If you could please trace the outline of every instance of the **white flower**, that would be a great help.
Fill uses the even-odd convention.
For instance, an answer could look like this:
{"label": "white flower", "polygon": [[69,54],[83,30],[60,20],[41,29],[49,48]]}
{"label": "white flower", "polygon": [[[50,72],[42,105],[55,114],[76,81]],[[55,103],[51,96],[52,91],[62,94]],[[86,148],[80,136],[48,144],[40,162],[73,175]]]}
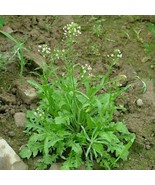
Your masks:
{"label": "white flower", "polygon": [[117,55],[118,58],[122,58],[122,54],[123,53]]}
{"label": "white flower", "polygon": [[89,65],[87,69],[90,71],[92,70],[91,66]]}
{"label": "white flower", "polygon": [[81,65],[82,69],[86,68],[82,65],[82,67]]}
{"label": "white flower", "polygon": [[74,36],[78,36],[76,35],[81,34],[80,29],[81,31],[81,27],[77,25],[79,24],[72,22],[71,23],[66,25],[66,26],[63,27],[64,33],[64,34],[67,38],[67,35],[69,37]]}
{"label": "white flower", "polygon": [[38,52],[42,54],[44,58],[46,55],[46,54],[50,54],[51,53],[51,49],[46,45],[48,44],[44,44],[42,45],[38,45],[38,49],[39,47]]}

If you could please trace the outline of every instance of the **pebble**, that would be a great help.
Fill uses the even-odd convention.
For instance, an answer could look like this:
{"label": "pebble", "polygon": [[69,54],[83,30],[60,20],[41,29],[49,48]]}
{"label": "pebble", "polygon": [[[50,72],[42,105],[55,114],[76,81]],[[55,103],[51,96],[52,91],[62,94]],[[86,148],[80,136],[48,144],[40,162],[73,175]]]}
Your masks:
{"label": "pebble", "polygon": [[11,115],[14,115],[15,113],[15,109],[11,109],[10,112]]}
{"label": "pebble", "polygon": [[49,169],[50,170],[60,170],[60,169],[62,165],[62,163],[53,163]]}
{"label": "pebble", "polygon": [[136,102],[137,106],[141,107],[144,103],[143,103],[142,99],[139,98]]}
{"label": "pebble", "polygon": [[30,109],[36,109],[37,107],[38,106],[34,103],[33,102],[30,106]]}
{"label": "pebble", "polygon": [[0,170],[27,170],[28,168],[28,167],[20,158],[11,147],[3,138],[0,138]]}
{"label": "pebble", "polygon": [[15,123],[17,126],[18,127],[25,127],[26,120],[26,116],[25,113],[21,112],[17,112],[19,113],[15,113],[14,117]]}
{"label": "pebble", "polygon": [[13,92],[11,93],[15,95],[16,93],[16,88],[12,88],[11,92]]}
{"label": "pebble", "polygon": [[26,81],[31,79],[28,78],[23,79],[21,82],[21,80],[17,80],[15,81],[15,85],[17,89],[17,94],[23,102],[23,103],[28,104],[30,104],[36,102],[37,98],[37,93],[35,88],[30,85],[30,84]]}
{"label": "pebble", "polygon": [[151,147],[148,143],[146,146],[145,144],[145,148],[146,150],[150,150]]}
{"label": "pebble", "polygon": [[114,111],[114,116],[119,117],[120,116],[120,112],[117,110]]}

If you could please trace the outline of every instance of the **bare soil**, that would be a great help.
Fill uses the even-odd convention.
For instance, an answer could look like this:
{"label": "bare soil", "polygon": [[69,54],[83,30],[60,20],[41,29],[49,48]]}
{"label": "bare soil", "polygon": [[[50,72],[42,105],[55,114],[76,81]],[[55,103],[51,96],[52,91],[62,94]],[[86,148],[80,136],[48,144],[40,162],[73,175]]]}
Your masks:
{"label": "bare soil", "polygon": [[[130,151],[129,160],[125,162],[120,162],[120,166],[118,169],[124,170],[129,169],[142,170],[155,169],[155,92],[154,88],[155,82],[155,71],[150,67],[154,62],[154,53],[148,55],[144,50],[143,44],[154,39],[150,31],[148,30],[147,26],[148,22],[155,23],[155,16],[70,16],[3,16],[5,19],[5,23],[4,30],[10,32],[12,36],[19,40],[24,41],[26,47],[30,49],[34,55],[38,56],[38,45],[46,43],[53,50],[57,45],[61,45],[61,41],[63,38],[63,27],[68,23],[73,21],[78,23],[82,28],[82,33],[76,44],[76,49],[78,54],[77,61],[83,64],[88,62],[93,68],[93,74],[104,74],[108,68],[109,64],[107,60],[107,54],[111,53],[115,49],[121,49],[123,56],[120,62],[115,68],[112,75],[127,75],[126,83],[132,86],[118,98],[116,104],[124,106],[127,110],[123,111],[117,111],[114,117],[115,120],[124,120],[129,130],[136,134],[136,140]],[[23,128],[19,128],[15,125],[13,117],[16,112],[24,112],[36,106],[36,103],[29,104],[25,104],[17,94],[15,85],[14,84],[15,80],[19,79],[19,63],[18,59],[14,57],[11,63],[7,65],[6,70],[0,70],[0,137],[4,138],[18,154],[21,147],[26,144],[28,137],[23,133]],[[7,56],[11,56],[12,47],[15,45],[4,36],[0,35],[0,52]],[[30,72],[34,70],[34,68],[29,61],[24,71],[24,77],[34,77]],[[102,32],[98,37],[93,31],[93,26],[101,23]],[[24,162],[28,164],[29,169],[35,169],[35,163],[36,159],[24,160]],[[143,92],[143,86],[145,82],[147,88],[146,92]],[[142,104],[136,103],[139,98]],[[59,66],[63,65],[58,63]]]}

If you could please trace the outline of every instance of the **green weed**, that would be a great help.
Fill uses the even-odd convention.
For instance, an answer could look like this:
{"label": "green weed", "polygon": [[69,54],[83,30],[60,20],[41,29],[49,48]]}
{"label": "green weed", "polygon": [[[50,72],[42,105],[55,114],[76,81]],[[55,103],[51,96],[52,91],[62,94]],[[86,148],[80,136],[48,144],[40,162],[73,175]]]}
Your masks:
{"label": "green weed", "polygon": [[90,23],[92,21],[96,22],[95,23],[92,30],[93,34],[98,37],[101,37],[103,33],[103,28],[102,30],[103,22],[106,20],[99,16],[91,16],[90,21],[89,19]]}
{"label": "green weed", "polygon": [[0,70],[6,70],[7,59],[4,54],[0,53]]}
{"label": "green weed", "polygon": [[97,36],[98,37],[100,37],[102,34],[103,33],[102,26],[101,24],[96,24],[98,25],[94,25],[93,28],[93,34]]}
{"label": "green weed", "polygon": [[4,26],[5,20],[3,17],[0,17],[0,28]]}
{"label": "green weed", "polygon": [[143,44],[144,43],[143,39],[140,35],[141,33],[141,29],[133,29],[133,30],[135,33],[138,41]]}
{"label": "green weed", "polygon": [[[155,50],[155,40],[153,40],[149,43],[144,43],[144,47],[147,53],[148,52],[149,53]],[[151,23],[147,24],[148,29],[152,32],[152,33],[155,38],[155,25]]]}
{"label": "green weed", "polygon": [[[95,162],[103,169],[110,169],[116,167],[119,160],[127,160],[129,149],[133,143],[135,138],[135,135],[129,132],[127,128],[123,122],[114,122],[113,117],[114,111],[118,108],[115,104],[115,99],[128,87],[122,88],[115,85],[115,79],[109,80],[109,76],[115,63],[114,57],[118,59],[121,55],[119,50],[115,50],[115,54],[111,55],[112,59],[112,63],[105,75],[101,76],[93,76],[93,68],[88,64],[82,65],[75,62],[75,58],[76,54],[74,48],[75,39],[81,34],[80,27],[75,23],[71,23],[64,27],[64,42],[67,49],[56,49],[52,52],[50,64],[45,63],[42,67],[43,74],[36,74],[42,79],[42,84],[35,81],[30,81],[28,82],[38,90],[38,96],[40,100],[38,108],[27,112],[26,132],[30,137],[26,148],[22,149],[20,153],[20,157],[29,159],[31,157],[42,156],[38,161],[37,169],[45,169],[49,168],[51,164],[57,161],[63,161],[62,169],[78,169],[83,163],[86,167],[86,169],[92,169]],[[48,56],[50,53],[49,47],[39,47],[39,48],[45,58],[45,52]],[[63,62],[64,72],[60,75],[60,69],[56,66],[55,61]],[[104,89],[104,93],[100,92]]]}
{"label": "green weed", "polygon": [[15,43],[15,45],[13,49],[14,56],[13,54],[14,57],[17,53],[17,55],[20,61],[20,76],[23,76],[23,72],[25,64],[25,62],[23,54],[23,50],[28,50],[24,47],[24,43],[17,40],[12,36],[8,33],[3,31],[0,31],[0,33],[1,33],[7,37],[9,39]]}
{"label": "green weed", "polygon": [[94,55],[98,56],[102,55],[100,53],[100,50],[98,49],[100,49],[98,45],[94,43],[90,46],[90,53]]}
{"label": "green weed", "polygon": [[[144,48],[147,53],[153,53],[151,52],[155,51],[155,39],[153,40],[152,41],[148,43],[144,43]],[[155,37],[155,25],[151,23],[147,24],[148,29],[152,32],[153,37]],[[151,69],[155,69],[155,64],[154,59],[151,65],[150,64]]]}

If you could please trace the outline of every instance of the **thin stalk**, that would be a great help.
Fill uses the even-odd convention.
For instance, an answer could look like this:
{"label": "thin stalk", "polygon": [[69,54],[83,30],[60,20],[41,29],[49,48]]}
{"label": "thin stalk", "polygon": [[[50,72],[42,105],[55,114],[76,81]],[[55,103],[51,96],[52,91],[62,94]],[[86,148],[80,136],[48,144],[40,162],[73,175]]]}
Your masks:
{"label": "thin stalk", "polygon": [[[73,109],[73,112],[75,120],[74,121],[79,125],[76,125],[77,130],[80,130],[80,124],[79,126],[80,118],[80,112],[77,101],[76,96],[76,86],[74,80],[74,58],[75,54],[74,56],[73,43],[73,39],[72,37],[67,40],[68,51],[66,61],[66,66],[69,73],[70,78],[73,91],[73,107],[75,107],[75,109]],[[70,65],[69,61],[70,63],[71,61],[71,67]],[[70,60],[68,59],[71,58]]]}

